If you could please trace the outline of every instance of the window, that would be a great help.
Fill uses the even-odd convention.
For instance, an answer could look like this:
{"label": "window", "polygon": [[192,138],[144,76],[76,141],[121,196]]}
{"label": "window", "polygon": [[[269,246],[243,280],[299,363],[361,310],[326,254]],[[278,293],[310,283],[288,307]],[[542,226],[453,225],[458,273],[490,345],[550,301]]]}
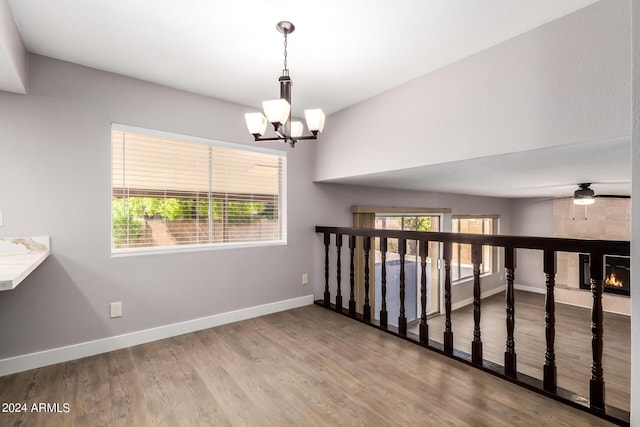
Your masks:
{"label": "window", "polygon": [[[498,218],[493,216],[470,217],[462,216],[453,216],[452,223],[452,232],[476,234],[493,234],[497,233],[497,228]],[[473,267],[471,257],[471,245],[454,243],[452,246],[452,261],[451,272],[453,281],[462,280],[473,276]],[[480,267],[480,274],[487,274],[497,272],[497,263],[496,248],[489,246],[483,246],[482,263]]]}
{"label": "window", "polygon": [[284,152],[113,124],[112,129],[112,253],[142,252],[224,246],[286,243],[285,213],[285,194],[286,156]]}

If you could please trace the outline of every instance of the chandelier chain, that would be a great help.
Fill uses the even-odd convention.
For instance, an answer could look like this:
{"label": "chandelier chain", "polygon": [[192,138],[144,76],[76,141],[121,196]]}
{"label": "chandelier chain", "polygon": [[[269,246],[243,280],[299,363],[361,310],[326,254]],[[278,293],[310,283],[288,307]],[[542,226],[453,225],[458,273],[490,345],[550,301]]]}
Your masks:
{"label": "chandelier chain", "polygon": [[284,33],[284,64],[283,75],[289,75],[288,65],[287,58],[287,36],[288,32],[285,28]]}

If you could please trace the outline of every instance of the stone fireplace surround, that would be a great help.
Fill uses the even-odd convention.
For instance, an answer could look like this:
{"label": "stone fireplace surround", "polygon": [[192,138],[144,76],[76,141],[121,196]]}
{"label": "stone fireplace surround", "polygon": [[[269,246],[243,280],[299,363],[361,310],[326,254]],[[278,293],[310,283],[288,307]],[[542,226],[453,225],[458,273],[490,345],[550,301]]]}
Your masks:
{"label": "stone fireplace surround", "polygon": [[[596,203],[587,207],[585,216],[585,210],[583,206],[574,206],[572,199],[553,200],[553,223],[554,237],[573,238],[584,238],[610,240],[630,240],[630,199],[603,198],[596,199]],[[557,260],[556,290],[555,295],[556,302],[591,308],[593,301],[591,292],[580,288],[580,268],[579,255],[572,253],[558,253]],[[630,301],[629,297],[604,293],[603,298],[603,310],[630,315]]]}

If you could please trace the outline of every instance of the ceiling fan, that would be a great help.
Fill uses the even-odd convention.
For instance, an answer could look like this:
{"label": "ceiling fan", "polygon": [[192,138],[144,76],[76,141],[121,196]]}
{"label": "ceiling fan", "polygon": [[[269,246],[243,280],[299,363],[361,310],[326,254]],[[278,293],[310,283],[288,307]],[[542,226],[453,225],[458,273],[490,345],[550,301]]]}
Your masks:
{"label": "ceiling fan", "polygon": [[602,194],[596,195],[594,191],[590,187],[591,183],[580,183],[578,185],[579,189],[574,192],[573,199],[573,203],[576,205],[589,205],[594,204],[596,198],[619,198],[628,199],[631,197],[627,195],[614,195]]}

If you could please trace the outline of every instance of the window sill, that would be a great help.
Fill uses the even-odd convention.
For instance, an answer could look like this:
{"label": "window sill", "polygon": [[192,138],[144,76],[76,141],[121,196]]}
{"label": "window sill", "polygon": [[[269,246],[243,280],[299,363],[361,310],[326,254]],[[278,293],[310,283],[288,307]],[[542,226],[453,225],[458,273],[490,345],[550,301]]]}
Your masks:
{"label": "window sill", "polygon": [[[473,283],[474,278],[472,277],[474,276],[470,276],[454,281],[452,281],[452,286],[455,286],[464,284],[469,283]],[[480,278],[484,278],[490,276],[494,274],[497,274],[497,272],[490,272],[488,273],[484,273],[480,275]]]}
{"label": "window sill", "polygon": [[231,244],[218,244],[194,245],[169,246],[159,247],[132,248],[128,249],[111,249],[111,257],[116,258],[134,256],[156,255],[175,254],[194,252],[222,250],[245,248],[255,248],[275,246],[286,246],[287,242],[281,240],[277,241],[253,242]]}

